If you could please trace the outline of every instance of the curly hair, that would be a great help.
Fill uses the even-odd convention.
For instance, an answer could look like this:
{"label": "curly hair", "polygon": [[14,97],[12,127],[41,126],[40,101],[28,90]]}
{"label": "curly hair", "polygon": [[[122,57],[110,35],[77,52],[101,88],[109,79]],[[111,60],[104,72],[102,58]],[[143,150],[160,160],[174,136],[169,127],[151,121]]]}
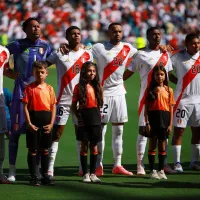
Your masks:
{"label": "curly hair", "polygon": [[82,67],[80,74],[79,87],[80,101],[80,105],[85,106],[87,101],[87,95],[86,86],[88,82],[87,79],[87,72],[89,67],[91,66],[95,67],[96,71],[96,75],[95,78],[89,83],[93,86],[95,93],[95,95],[98,107],[102,107],[103,105],[103,91],[101,86],[98,72],[96,64],[92,62],[88,61],[83,64]]}
{"label": "curly hair", "polygon": [[153,101],[157,99],[157,94],[156,90],[158,86],[158,84],[155,79],[155,73],[159,71],[163,71],[165,74],[165,79],[163,83],[166,87],[167,85],[168,99],[169,101],[167,102],[170,102],[170,94],[168,81],[167,74],[165,67],[162,65],[158,65],[160,66],[155,66],[153,69],[150,83],[148,87],[148,91],[147,98],[148,101]]}

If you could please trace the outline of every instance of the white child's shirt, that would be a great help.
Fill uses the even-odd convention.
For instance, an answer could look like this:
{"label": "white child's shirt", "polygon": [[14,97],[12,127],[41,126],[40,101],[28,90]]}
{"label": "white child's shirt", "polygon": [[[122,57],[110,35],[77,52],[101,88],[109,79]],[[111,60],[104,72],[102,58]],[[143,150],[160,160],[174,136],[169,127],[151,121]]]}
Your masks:
{"label": "white child's shirt", "polygon": [[93,61],[93,57],[91,52],[81,48],[77,51],[71,51],[66,55],[64,55],[57,51],[54,51],[47,59],[47,61],[51,63],[56,65],[57,73],[57,82],[58,86],[57,99],[57,104],[60,104],[71,105],[73,92],[75,85],[78,83],[80,75],[80,71],[82,67],[83,66],[81,65],[87,61]]}
{"label": "white child's shirt", "polygon": [[92,50],[94,58],[96,59],[96,63],[97,65],[101,83],[102,83],[103,88],[104,92],[104,96],[117,96],[126,94],[126,91],[124,87],[123,80],[123,75],[126,66],[130,60],[137,51],[131,44],[122,42],[121,41],[119,45],[113,45],[109,42],[105,42],[107,43],[98,43],[94,45]]}

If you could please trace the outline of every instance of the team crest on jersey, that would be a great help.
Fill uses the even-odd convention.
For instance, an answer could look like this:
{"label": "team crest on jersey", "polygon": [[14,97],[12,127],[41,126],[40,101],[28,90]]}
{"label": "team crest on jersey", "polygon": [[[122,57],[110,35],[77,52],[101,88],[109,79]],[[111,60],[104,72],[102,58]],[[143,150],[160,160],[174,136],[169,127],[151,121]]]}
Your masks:
{"label": "team crest on jersey", "polygon": [[40,54],[44,54],[44,48],[43,47],[39,47],[39,52]]}
{"label": "team crest on jersey", "polygon": [[182,119],[178,119],[177,122],[179,124],[183,123],[182,122]]}

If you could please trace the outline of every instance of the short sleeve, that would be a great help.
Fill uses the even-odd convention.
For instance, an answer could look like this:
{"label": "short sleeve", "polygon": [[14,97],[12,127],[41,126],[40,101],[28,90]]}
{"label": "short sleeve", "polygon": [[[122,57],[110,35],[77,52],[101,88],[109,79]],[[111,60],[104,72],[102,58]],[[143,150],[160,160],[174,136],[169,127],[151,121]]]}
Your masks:
{"label": "short sleeve", "polygon": [[174,94],[174,93],[171,87],[170,89],[170,103],[171,105],[175,105],[176,101],[175,103]]}
{"label": "short sleeve", "polygon": [[30,87],[28,86],[26,86],[24,93],[24,95],[22,101],[24,103],[28,103],[29,102],[30,94]]}
{"label": "short sleeve", "polygon": [[55,51],[53,51],[47,58],[46,60],[51,63],[54,64],[56,64],[57,52]]}
{"label": "short sleeve", "polygon": [[51,85],[50,90],[51,102],[51,106],[52,106],[57,103],[56,96],[53,88]]}

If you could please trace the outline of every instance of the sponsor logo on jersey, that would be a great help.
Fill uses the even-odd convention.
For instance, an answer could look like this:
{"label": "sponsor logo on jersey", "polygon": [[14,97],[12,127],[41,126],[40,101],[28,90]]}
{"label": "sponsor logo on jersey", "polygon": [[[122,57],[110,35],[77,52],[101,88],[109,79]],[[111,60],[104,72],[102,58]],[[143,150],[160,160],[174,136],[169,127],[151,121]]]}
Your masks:
{"label": "sponsor logo on jersey", "polygon": [[28,48],[24,50],[24,52],[29,53],[29,49]]}

